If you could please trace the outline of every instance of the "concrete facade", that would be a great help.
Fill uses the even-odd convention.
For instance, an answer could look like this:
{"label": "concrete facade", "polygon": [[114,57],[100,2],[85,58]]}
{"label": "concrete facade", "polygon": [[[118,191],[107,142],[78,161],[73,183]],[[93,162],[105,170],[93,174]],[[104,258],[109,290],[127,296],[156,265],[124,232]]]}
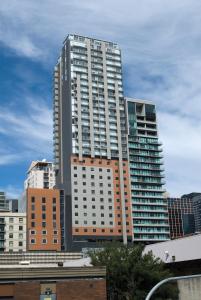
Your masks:
{"label": "concrete facade", "polygon": [[42,189],[45,188],[49,189],[48,188],[52,189],[55,185],[55,173],[54,166],[52,162],[48,162],[44,160],[45,161],[33,161],[30,166],[27,173],[27,178],[25,181],[24,185],[25,189],[30,188],[38,188]]}
{"label": "concrete facade", "polygon": [[1,251],[8,252],[13,252],[26,251],[26,214],[24,213],[2,212],[0,212],[0,225],[2,229],[3,228],[0,234],[1,238]]}
{"label": "concrete facade", "polygon": [[[81,203],[84,196],[80,194],[76,196],[72,193],[76,189],[72,172],[72,161],[76,156],[78,160],[82,165],[84,160],[103,159],[103,165],[108,160],[117,160],[119,168],[119,194],[121,222],[121,238],[126,245],[129,238],[130,232],[127,232],[127,214],[126,209],[124,181],[123,164],[128,161],[127,150],[127,143],[125,109],[123,93],[121,62],[121,52],[117,44],[76,35],[69,35],[64,42],[62,50],[54,71],[54,147],[57,187],[65,190],[65,248],[69,249],[74,245],[81,248],[87,245],[91,246],[98,241],[105,240],[107,236],[109,240],[113,239],[113,235],[108,235],[105,230],[104,238],[95,234],[91,240],[86,233],[94,227],[84,226],[80,232],[80,241],[73,228],[74,216],[74,206],[73,201],[74,197],[78,197]],[[102,179],[97,181],[98,186],[103,183],[105,188],[107,185],[107,175],[104,174]],[[96,189],[96,203],[101,198]],[[108,223],[107,213],[101,222]],[[115,200],[112,196],[112,207],[115,208]],[[88,185],[91,185],[92,181],[88,179]],[[81,191],[82,187],[78,185],[78,190]],[[114,215],[114,208],[110,213]],[[114,194],[111,185],[111,193]],[[130,219],[129,224],[133,221]],[[84,246],[83,240],[86,242]]]}

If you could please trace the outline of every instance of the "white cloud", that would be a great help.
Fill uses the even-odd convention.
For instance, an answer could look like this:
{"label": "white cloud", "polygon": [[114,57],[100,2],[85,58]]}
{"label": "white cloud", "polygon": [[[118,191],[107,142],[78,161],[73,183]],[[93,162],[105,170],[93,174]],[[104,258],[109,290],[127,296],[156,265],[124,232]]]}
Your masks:
{"label": "white cloud", "polygon": [[[201,129],[201,84],[200,80],[201,74],[201,34],[200,30],[201,24],[201,2],[194,0],[140,0],[127,0],[123,1],[117,0],[72,0],[45,0],[41,1],[37,0],[9,0],[9,6],[6,0],[2,2],[0,8],[0,42],[11,48],[19,55],[23,55],[40,61],[45,64],[52,65],[60,50],[63,40],[68,33],[76,33],[110,40],[118,42],[122,49],[124,69],[126,76],[124,80],[126,91],[129,96],[153,100],[158,106],[161,134],[161,138],[164,142],[167,173],[167,188],[172,194],[179,195],[182,191],[189,192],[200,189],[201,185],[198,179],[201,160],[199,153],[201,146],[199,134]],[[21,139],[27,149],[33,148],[36,152],[38,147],[48,151],[51,138],[50,108],[43,106],[38,112],[36,108],[26,116],[21,116],[19,121],[17,114],[5,111],[5,115],[0,117],[0,132],[7,130],[8,134]],[[50,120],[46,124],[42,124],[44,119]],[[46,118],[40,118],[47,112]],[[32,138],[36,145],[31,145]],[[29,138],[28,131],[31,133]],[[7,125],[3,125],[4,121]]]}
{"label": "white cloud", "polygon": [[5,191],[6,195],[6,198],[13,199],[20,199],[20,197],[22,193],[23,190],[20,188],[12,185],[8,185],[5,187],[0,187],[0,191]]}
{"label": "white cloud", "polygon": [[22,160],[33,160],[43,156],[52,157],[52,112],[50,108],[45,104],[43,100],[39,98],[31,99],[28,96],[23,104],[28,107],[25,112],[21,112],[18,110],[9,109],[11,108],[0,107],[0,132],[2,132],[1,139],[3,141],[8,140],[14,144],[14,147],[11,146],[6,150],[5,141],[1,148],[4,153],[1,157],[0,164],[12,163],[16,163]]}

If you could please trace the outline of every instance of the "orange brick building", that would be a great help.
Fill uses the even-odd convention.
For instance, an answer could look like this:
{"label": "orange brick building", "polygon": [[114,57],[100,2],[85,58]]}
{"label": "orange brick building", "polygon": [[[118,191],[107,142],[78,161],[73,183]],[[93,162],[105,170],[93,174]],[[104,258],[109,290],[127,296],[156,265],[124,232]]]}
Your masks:
{"label": "orange brick building", "polygon": [[61,238],[60,215],[60,190],[56,189],[41,189],[29,188],[26,190],[27,196],[26,194],[27,220],[27,251],[39,251],[43,250],[48,251],[61,251]]}

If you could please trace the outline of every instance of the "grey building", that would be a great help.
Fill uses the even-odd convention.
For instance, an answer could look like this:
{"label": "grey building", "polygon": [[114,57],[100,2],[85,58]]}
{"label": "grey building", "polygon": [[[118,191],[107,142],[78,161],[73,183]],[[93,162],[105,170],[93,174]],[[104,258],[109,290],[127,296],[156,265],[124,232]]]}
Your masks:
{"label": "grey building", "polygon": [[197,194],[199,195],[195,195],[192,199],[193,203],[193,208],[195,223],[195,232],[201,232],[201,194]]}
{"label": "grey building", "polygon": [[121,50],[118,45],[114,43],[76,35],[68,35],[63,44],[60,56],[54,70],[54,148],[56,175],[56,187],[65,190],[64,212],[65,228],[65,248],[92,246],[104,241],[118,240],[123,242],[132,241],[132,222],[130,196],[130,186],[127,147],[126,116],[122,80]]}
{"label": "grey building", "polygon": [[9,202],[6,198],[5,192],[1,192],[0,190],[0,211],[9,211]]}

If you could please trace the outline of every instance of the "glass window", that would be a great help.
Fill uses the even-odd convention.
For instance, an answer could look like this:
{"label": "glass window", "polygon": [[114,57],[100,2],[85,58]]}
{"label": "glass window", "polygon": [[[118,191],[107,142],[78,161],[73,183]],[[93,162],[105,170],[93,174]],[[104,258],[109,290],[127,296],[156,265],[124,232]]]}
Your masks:
{"label": "glass window", "polygon": [[19,226],[19,230],[22,231],[23,230],[23,226]]}
{"label": "glass window", "polygon": [[47,239],[42,239],[42,244],[47,244]]}
{"label": "glass window", "polygon": [[9,220],[10,223],[13,223],[14,220],[13,217],[10,217]]}

